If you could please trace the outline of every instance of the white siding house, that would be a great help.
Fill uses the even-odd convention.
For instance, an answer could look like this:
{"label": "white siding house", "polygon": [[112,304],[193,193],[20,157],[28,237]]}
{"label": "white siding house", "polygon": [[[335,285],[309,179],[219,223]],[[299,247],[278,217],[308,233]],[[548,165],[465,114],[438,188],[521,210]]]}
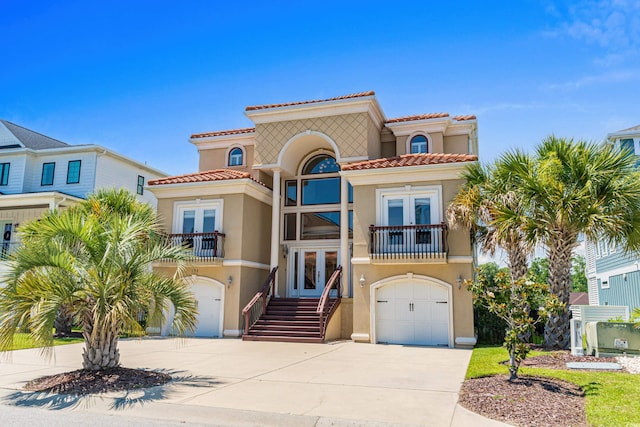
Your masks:
{"label": "white siding house", "polygon": [[16,231],[21,223],[39,218],[46,209],[64,208],[78,202],[97,190],[103,188],[126,188],[140,199],[156,207],[157,201],[152,193],[144,190],[144,186],[149,180],[165,177],[165,173],[138,162],[98,145],[70,145],[6,121],[0,119],[0,271],[2,267],[2,259],[12,250],[16,243]]}

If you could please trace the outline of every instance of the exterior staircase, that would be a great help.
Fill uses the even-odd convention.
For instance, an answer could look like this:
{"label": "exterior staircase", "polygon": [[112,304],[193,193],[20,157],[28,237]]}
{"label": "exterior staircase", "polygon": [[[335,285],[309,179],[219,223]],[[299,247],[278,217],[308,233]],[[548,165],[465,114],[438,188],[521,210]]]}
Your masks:
{"label": "exterior staircase", "polygon": [[272,298],[268,303],[266,311],[249,329],[243,336],[243,340],[250,341],[269,341],[315,343],[324,343],[324,338],[321,333],[319,322],[320,316],[316,312],[319,302],[319,298]]}

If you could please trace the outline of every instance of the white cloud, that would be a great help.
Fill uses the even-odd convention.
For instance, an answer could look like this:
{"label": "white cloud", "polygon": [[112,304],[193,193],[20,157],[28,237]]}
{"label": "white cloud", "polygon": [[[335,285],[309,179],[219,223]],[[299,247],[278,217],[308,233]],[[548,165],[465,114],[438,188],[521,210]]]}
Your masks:
{"label": "white cloud", "polygon": [[547,5],[544,10],[559,23],[551,30],[544,33],[549,36],[558,37],[566,36],[590,44],[597,45],[605,49],[605,57],[595,59],[596,64],[607,66],[619,64],[625,57],[636,56],[640,48],[640,1],[634,0],[586,0],[575,2],[561,3],[557,2]]}
{"label": "white cloud", "polygon": [[599,84],[614,83],[627,82],[637,80],[640,76],[637,70],[618,70],[615,71],[587,76],[584,76],[575,80],[568,81],[560,83],[553,83],[543,86],[543,89],[552,90],[571,90]]}

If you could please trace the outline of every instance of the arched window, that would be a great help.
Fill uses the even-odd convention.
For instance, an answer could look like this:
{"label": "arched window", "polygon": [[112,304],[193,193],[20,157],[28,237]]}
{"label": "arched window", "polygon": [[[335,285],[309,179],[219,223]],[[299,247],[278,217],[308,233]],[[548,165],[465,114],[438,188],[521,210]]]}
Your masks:
{"label": "arched window", "polygon": [[340,168],[335,159],[330,156],[325,154],[321,154],[310,159],[304,166],[302,171],[302,175],[316,174],[331,173],[339,172]]}
{"label": "arched window", "polygon": [[410,144],[410,154],[424,153],[428,153],[428,141],[425,135],[416,135],[411,139]]}
{"label": "arched window", "polygon": [[243,152],[241,148],[233,148],[229,153],[228,166],[239,166],[243,165]]}

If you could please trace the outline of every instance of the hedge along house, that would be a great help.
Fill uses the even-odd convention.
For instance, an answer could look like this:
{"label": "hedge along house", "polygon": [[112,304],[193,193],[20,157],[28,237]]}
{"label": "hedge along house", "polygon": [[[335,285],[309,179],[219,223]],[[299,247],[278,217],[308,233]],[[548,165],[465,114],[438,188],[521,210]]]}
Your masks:
{"label": "hedge along house", "polygon": [[[364,342],[467,347],[475,344],[471,294],[462,287],[462,280],[473,277],[474,257],[468,229],[452,230],[446,225],[444,211],[462,183],[460,176],[466,165],[477,160],[477,125],[475,116],[453,116],[443,113],[386,119],[373,91],[328,99],[247,107],[245,113],[256,127],[192,135],[190,140],[199,150],[201,172],[149,181],[149,187],[158,199],[158,209],[174,242],[192,247],[194,259],[186,275],[199,302],[198,336],[241,336],[245,339],[318,342],[342,337]],[[172,274],[176,266],[159,262],[153,268]]]}

